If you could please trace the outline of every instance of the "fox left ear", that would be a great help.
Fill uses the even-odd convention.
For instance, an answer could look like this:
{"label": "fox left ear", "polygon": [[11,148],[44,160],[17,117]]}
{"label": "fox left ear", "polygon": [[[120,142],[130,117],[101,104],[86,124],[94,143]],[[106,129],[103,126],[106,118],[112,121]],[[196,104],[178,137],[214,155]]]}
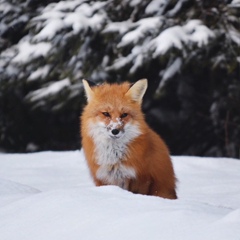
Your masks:
{"label": "fox left ear", "polygon": [[134,102],[135,101],[138,102],[140,105],[142,101],[142,99],[145,93],[148,86],[148,82],[147,79],[142,79],[140,80],[139,80],[134,84],[133,85],[128,91],[126,94],[126,96],[130,96]]}
{"label": "fox left ear", "polygon": [[94,93],[89,84],[87,80],[83,79],[82,81],[85,92],[87,99],[88,102],[90,102],[93,97]]}

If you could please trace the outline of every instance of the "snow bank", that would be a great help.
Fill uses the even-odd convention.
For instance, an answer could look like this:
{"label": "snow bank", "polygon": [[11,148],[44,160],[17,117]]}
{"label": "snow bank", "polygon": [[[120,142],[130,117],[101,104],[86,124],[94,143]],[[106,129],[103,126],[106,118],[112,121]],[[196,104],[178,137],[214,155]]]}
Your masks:
{"label": "snow bank", "polygon": [[77,151],[73,152],[46,152],[30,154],[0,154],[0,224],[1,240],[19,239],[24,240],[48,240],[56,239],[61,240],[98,239],[111,240],[124,239],[153,240],[166,239],[177,240],[181,239],[188,240],[196,239],[213,240],[238,240],[240,235],[240,209],[239,205],[240,199],[240,161],[232,159],[185,157],[173,157],[173,162],[179,182],[178,187],[179,200],[169,200],[156,197],[133,194],[114,186],[95,187],[89,176],[82,152]]}

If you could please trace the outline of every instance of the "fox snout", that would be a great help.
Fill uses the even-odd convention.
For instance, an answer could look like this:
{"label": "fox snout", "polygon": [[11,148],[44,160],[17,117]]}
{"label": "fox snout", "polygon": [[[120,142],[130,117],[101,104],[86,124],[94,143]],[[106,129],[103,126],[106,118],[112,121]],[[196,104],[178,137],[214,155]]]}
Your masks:
{"label": "fox snout", "polygon": [[111,129],[110,136],[112,139],[117,139],[121,137],[122,133],[119,129],[113,129],[112,131]]}
{"label": "fox snout", "polygon": [[108,133],[109,133],[111,138],[118,138],[122,135],[123,131],[123,123],[118,119],[117,118],[115,123],[115,121],[111,121],[107,126]]}
{"label": "fox snout", "polygon": [[113,129],[111,132],[112,134],[116,136],[117,135],[119,134],[120,130],[118,129]]}

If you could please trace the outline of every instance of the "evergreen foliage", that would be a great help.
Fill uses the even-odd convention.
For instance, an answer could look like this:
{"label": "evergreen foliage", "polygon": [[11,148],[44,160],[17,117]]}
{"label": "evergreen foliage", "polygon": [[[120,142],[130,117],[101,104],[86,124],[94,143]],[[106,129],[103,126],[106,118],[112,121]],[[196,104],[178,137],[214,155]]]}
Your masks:
{"label": "evergreen foliage", "polygon": [[201,1],[195,0],[108,0],[102,1],[80,0],[58,1],[33,1],[2,0],[0,4],[0,75],[0,148],[9,151],[29,151],[53,149],[75,149],[79,147],[79,117],[84,101],[81,79],[84,78],[99,83],[105,80],[109,82],[135,81],[141,78],[149,78],[149,87],[143,107],[148,122],[166,141],[173,154],[239,157],[240,143],[240,0]]}

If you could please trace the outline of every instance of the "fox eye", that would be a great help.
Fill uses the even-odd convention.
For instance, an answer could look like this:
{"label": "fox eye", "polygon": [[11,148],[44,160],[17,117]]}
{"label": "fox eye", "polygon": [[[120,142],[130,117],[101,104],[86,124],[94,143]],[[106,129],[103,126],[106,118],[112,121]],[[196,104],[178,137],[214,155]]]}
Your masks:
{"label": "fox eye", "polygon": [[110,114],[107,112],[102,112],[102,114],[106,117],[110,117]]}
{"label": "fox eye", "polygon": [[120,118],[124,118],[128,116],[128,113],[125,113],[121,114]]}

